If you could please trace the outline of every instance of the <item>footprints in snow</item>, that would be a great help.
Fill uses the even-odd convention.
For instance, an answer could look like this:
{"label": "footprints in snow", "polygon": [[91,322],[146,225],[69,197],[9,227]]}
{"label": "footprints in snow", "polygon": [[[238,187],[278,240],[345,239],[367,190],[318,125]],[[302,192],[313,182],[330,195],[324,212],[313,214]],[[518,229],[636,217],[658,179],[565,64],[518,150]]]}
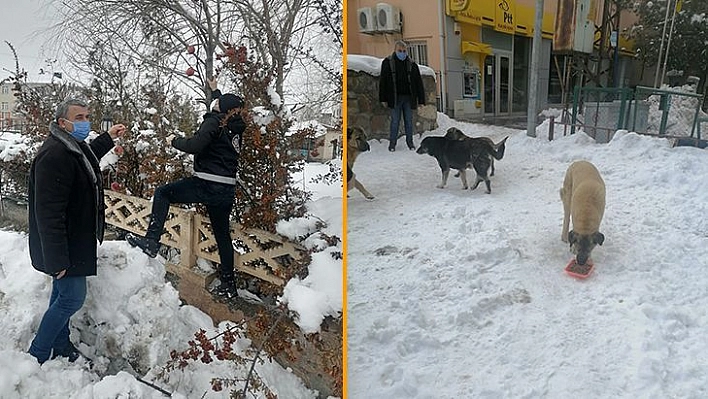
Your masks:
{"label": "footprints in snow", "polygon": [[390,256],[399,254],[408,258],[411,259],[415,257],[417,252],[417,248],[403,247],[405,248],[399,249],[398,247],[391,245],[387,245],[374,250],[374,254],[378,256]]}

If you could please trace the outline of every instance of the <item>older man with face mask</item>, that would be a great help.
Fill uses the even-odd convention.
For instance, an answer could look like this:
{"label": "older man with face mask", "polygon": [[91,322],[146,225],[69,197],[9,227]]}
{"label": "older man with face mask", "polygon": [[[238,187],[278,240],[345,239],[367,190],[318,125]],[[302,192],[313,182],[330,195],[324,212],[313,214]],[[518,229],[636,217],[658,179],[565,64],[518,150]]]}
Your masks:
{"label": "older man with face mask", "polygon": [[416,109],[418,104],[425,105],[425,95],[424,88],[418,65],[409,58],[407,50],[407,44],[400,40],[395,43],[395,51],[382,61],[379,83],[379,99],[384,105],[391,109],[391,114],[389,151],[395,151],[398,135],[400,120],[403,115],[407,147],[411,150],[415,149],[413,141],[413,131],[412,110]]}
{"label": "older man with face mask", "polygon": [[29,245],[33,268],[52,277],[52,289],[49,306],[42,319],[29,351],[40,363],[59,356],[75,361],[80,356],[69,338],[69,321],[71,316],[82,307],[86,294],[86,277],[97,275],[97,241],[101,242],[103,238],[105,218],[104,211],[104,198],[99,161],[114,145],[113,139],[123,135],[126,126],[120,124],[114,125],[109,131],[98,136],[89,145],[84,142],[91,130],[88,106],[82,100],[70,99],[58,105],[54,121],[50,123],[50,134],[39,150],[31,165],[29,180]]}

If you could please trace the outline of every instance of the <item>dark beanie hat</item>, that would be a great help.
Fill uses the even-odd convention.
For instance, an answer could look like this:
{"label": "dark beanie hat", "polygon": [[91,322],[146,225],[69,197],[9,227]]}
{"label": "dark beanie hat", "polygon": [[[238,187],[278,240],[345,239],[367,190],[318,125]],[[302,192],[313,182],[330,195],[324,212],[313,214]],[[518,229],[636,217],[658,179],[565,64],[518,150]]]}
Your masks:
{"label": "dark beanie hat", "polygon": [[233,109],[243,107],[243,102],[242,98],[233,94],[230,93],[222,95],[219,99],[219,110],[223,113],[227,113]]}

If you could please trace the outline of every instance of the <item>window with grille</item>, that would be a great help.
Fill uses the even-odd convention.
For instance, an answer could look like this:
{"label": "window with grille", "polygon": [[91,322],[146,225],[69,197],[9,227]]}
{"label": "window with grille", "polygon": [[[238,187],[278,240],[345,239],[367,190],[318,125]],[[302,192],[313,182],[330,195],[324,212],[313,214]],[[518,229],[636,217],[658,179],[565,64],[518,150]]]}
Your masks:
{"label": "window with grille", "polygon": [[9,86],[2,86],[1,90],[2,94],[9,94]]}
{"label": "window with grille", "polygon": [[427,44],[425,41],[414,41],[408,43],[408,51],[409,55],[413,61],[420,65],[428,65]]}

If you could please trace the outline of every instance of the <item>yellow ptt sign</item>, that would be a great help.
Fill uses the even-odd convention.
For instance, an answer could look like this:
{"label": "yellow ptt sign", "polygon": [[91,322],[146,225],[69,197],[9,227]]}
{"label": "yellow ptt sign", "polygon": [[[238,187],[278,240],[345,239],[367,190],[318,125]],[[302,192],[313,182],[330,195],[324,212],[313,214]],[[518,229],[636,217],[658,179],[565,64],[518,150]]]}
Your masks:
{"label": "yellow ptt sign", "polygon": [[515,31],[515,24],[514,17],[516,5],[514,0],[496,0],[495,11],[495,30],[506,33],[513,34]]}

